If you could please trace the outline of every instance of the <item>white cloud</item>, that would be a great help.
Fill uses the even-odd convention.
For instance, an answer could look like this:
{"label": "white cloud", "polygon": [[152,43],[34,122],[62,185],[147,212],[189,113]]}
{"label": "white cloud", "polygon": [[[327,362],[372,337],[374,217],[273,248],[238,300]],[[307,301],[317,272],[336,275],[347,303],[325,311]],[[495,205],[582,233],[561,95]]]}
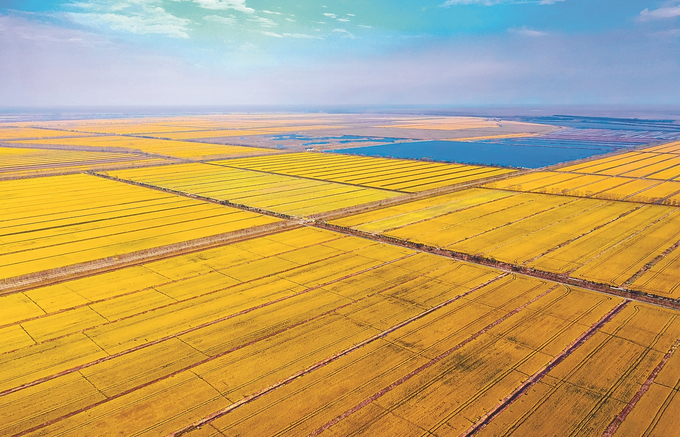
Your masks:
{"label": "white cloud", "polygon": [[306,34],[296,33],[283,33],[281,34],[269,31],[261,31],[262,34],[273,37],[278,38],[284,38],[307,39],[323,39],[323,38]]}
{"label": "white cloud", "polygon": [[260,11],[267,14],[280,15],[284,15],[280,12],[277,12],[265,10]]}
{"label": "white cloud", "polygon": [[258,23],[261,27],[265,27],[267,28],[277,26],[277,23],[272,20],[268,18],[264,17],[254,16],[256,17],[250,18],[247,20],[256,23]]}
{"label": "white cloud", "polygon": [[335,18],[333,19],[337,18],[337,15],[332,13],[323,13],[323,15],[330,18]]}
{"label": "white cloud", "polygon": [[513,27],[508,29],[508,32],[531,37],[537,37],[547,35],[547,33],[542,31],[538,31],[530,28],[526,26],[524,26],[517,28],[518,27]]}
{"label": "white cloud", "polygon": [[356,38],[355,35],[348,31],[344,29],[338,28],[334,29],[333,28],[333,32],[340,33],[346,38],[354,39]]}
{"label": "white cloud", "polygon": [[246,6],[246,0],[193,0],[196,4],[202,8],[206,9],[215,10],[234,10],[246,13],[255,13],[254,9],[250,8]]}
{"label": "white cloud", "polygon": [[357,15],[349,13],[345,15],[349,16],[354,17]]}
{"label": "white cloud", "polygon": [[292,38],[303,39],[324,39],[324,38],[317,36],[310,35],[306,34],[296,33],[284,33],[283,36]]}
{"label": "white cloud", "polygon": [[360,25],[362,24],[358,25],[359,27],[371,29],[372,27],[373,26],[365,25]]}
{"label": "white cloud", "polygon": [[640,12],[638,18],[640,21],[659,20],[680,17],[680,1],[670,1],[672,2],[667,2],[661,7],[657,9],[649,10],[648,8]]}
{"label": "white cloud", "polygon": [[279,38],[283,38],[283,35],[276,33],[268,31],[261,31],[262,34],[273,37]]}
{"label": "white cloud", "polygon": [[342,18],[338,18],[337,21],[342,22],[350,22],[350,20],[348,19]]}
{"label": "white cloud", "polygon": [[115,31],[120,31],[138,34],[157,34],[177,38],[189,38],[188,30],[191,20],[175,16],[168,12],[160,6],[161,0],[120,0],[116,2],[100,0],[96,1],[72,3],[67,6],[84,10],[84,12],[72,12],[64,14],[68,19],[79,24],[92,27],[105,27]]}
{"label": "white cloud", "polygon": [[284,19],[289,22],[295,22],[297,21],[291,18],[287,17]]}
{"label": "white cloud", "polygon": [[203,18],[207,21],[214,22],[218,23],[232,26],[237,24],[236,16],[235,18],[232,14],[232,16],[226,17],[215,15],[208,15]]}
{"label": "white cloud", "polygon": [[541,0],[539,3],[539,4],[544,5],[551,5],[561,1],[566,1],[564,0]]}

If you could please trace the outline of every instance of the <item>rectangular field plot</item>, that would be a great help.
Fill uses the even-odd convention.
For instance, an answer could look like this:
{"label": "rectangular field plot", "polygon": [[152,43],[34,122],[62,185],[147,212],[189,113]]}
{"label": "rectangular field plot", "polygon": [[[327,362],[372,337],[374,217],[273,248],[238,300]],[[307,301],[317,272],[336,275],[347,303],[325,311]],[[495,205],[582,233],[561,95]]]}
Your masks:
{"label": "rectangular field plot", "polygon": [[412,193],[508,174],[516,170],[500,168],[391,159],[315,153],[295,153],[277,156],[239,159],[217,162],[220,165],[315,179]]}
{"label": "rectangular field plot", "polygon": [[61,130],[44,129],[27,127],[0,127],[0,141],[4,141],[28,139],[34,139],[68,137],[72,137],[85,136],[86,134]]}
{"label": "rectangular field plot", "polygon": [[367,203],[379,201],[403,195],[402,193],[334,183],[252,171],[200,163],[106,172],[111,176],[173,190],[276,212],[294,216],[305,216],[332,211]]}
{"label": "rectangular field plot", "polygon": [[221,157],[242,156],[279,153],[275,150],[262,148],[222,145],[192,142],[118,136],[91,136],[87,137],[56,139],[50,139],[17,141],[14,143],[42,145],[41,144],[92,148],[96,150],[113,151],[135,151],[153,155],[181,158],[196,159],[205,159]]}
{"label": "rectangular field plot", "polygon": [[[386,208],[331,221],[332,224],[468,254],[595,282],[674,297],[680,296],[675,275],[680,265],[673,253],[666,255],[680,240],[680,211],[672,207],[647,205],[630,202],[621,202],[526,193],[503,196],[501,191],[482,189],[472,189],[429,199],[436,207],[429,206],[423,201]],[[655,265],[643,277],[637,278],[651,264]]]}
{"label": "rectangular field plot", "polygon": [[[669,311],[605,295],[322,230],[301,228],[0,297],[2,320],[0,342],[0,432],[4,435],[100,435],[125,430],[125,434],[151,433],[157,436],[184,430],[191,435],[235,435],[311,434],[346,435],[356,432],[399,435],[450,430],[459,434],[487,412],[558,358],[564,363],[550,371],[555,373],[571,365],[570,357],[599,351],[577,378],[600,374],[600,367],[624,372],[611,374],[611,384],[624,381],[615,397],[626,403],[669,345],[680,333],[680,321]],[[613,353],[607,348],[621,342],[625,347],[620,359],[604,363],[597,357]],[[581,419],[611,411],[596,404]],[[578,393],[562,402],[579,402]],[[591,338],[574,348],[577,338]],[[200,429],[186,428],[200,420]]]}
{"label": "rectangular field plot", "polygon": [[126,166],[138,166],[160,164],[173,161],[165,159],[125,153],[90,152],[61,150],[0,147],[0,178],[20,177],[95,169]]}
{"label": "rectangular field plot", "polygon": [[277,219],[218,205],[117,182],[90,175],[78,174],[27,179],[0,181],[3,202],[0,206],[0,278],[5,279],[119,255],[188,241],[275,222]]}
{"label": "rectangular field plot", "polygon": [[[676,205],[675,199],[671,198],[680,190],[679,182],[664,182],[651,176],[645,179],[629,177],[608,176],[599,174],[578,175],[577,173],[562,173],[558,171],[551,172],[537,172],[510,178],[501,181],[488,183],[484,187],[489,188],[526,192],[540,193],[611,200],[623,200],[644,203],[655,203],[669,205]],[[680,172],[680,168],[676,171]]]}

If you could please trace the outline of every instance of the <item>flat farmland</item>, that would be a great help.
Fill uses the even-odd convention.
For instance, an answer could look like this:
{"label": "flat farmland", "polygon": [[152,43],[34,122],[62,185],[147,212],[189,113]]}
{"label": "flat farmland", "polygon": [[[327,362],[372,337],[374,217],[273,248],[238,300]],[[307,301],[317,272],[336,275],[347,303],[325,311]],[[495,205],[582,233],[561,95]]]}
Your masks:
{"label": "flat farmland", "polygon": [[216,162],[216,164],[227,166],[322,180],[413,193],[507,174],[517,171],[512,169],[452,164],[448,164],[343,155],[312,153],[295,153],[273,157],[265,157],[254,159],[237,159]]}
{"label": "flat farmland", "polygon": [[4,126],[0,125],[0,141],[4,141],[28,139],[58,138],[61,137],[73,137],[84,136],[87,134],[62,130],[46,129],[29,127],[13,126]]}
{"label": "flat farmland", "polygon": [[65,148],[71,147],[82,148],[91,148],[95,150],[140,152],[148,154],[169,157],[192,159],[206,159],[220,157],[243,156],[277,153],[277,150],[270,149],[212,144],[181,141],[172,141],[168,140],[118,136],[90,136],[88,137],[13,141],[14,144],[49,145],[63,146]]}
{"label": "flat farmland", "polygon": [[[609,131],[604,128],[578,129],[469,117],[333,114],[229,114],[221,115],[64,120],[0,124],[0,254],[0,436],[152,435],[157,436],[261,436],[265,435],[392,436],[626,436],[677,435],[680,377],[680,142],[643,149],[643,142],[676,137],[674,133]],[[530,146],[583,140],[626,153],[531,170],[318,152],[385,142],[383,146],[456,137],[517,142]]]}
{"label": "flat farmland", "polygon": [[[614,397],[620,406],[630,401],[680,333],[680,323],[675,312],[602,294],[319,229],[301,228],[3,296],[0,344],[0,430],[5,435],[109,435],[124,430],[126,434],[165,435],[185,432],[189,435],[315,435],[461,433],[484,422],[491,411],[506,423],[510,396],[551,382],[566,372],[576,375],[568,381],[590,387],[587,377],[608,369],[616,372],[600,383],[603,398]],[[616,408],[595,399],[588,408],[558,420],[587,422],[602,433]],[[625,353],[616,362],[601,361],[618,344]],[[566,392],[560,401],[580,404],[581,392]],[[587,366],[574,369],[575,357],[583,357]]]}
{"label": "flat farmland", "polygon": [[46,149],[39,149],[0,147],[0,178],[10,178],[69,172],[116,167],[154,165],[173,162],[172,160],[125,153],[90,152],[80,151],[69,151]]}
{"label": "flat farmland", "polygon": [[0,278],[6,279],[43,271],[183,242],[276,222],[274,218],[104,179],[95,176],[78,174],[72,175],[0,181],[0,191],[3,197],[0,218]]}
{"label": "flat farmland", "polygon": [[302,217],[388,199],[404,195],[403,193],[335,183],[246,170],[201,163],[167,166],[105,172],[117,178],[146,184],[182,192],[289,215]]}
{"label": "flat farmland", "polygon": [[[654,204],[677,205],[675,195],[680,193],[680,182],[651,179],[598,175],[581,175],[573,173],[549,172],[536,172],[496,182],[491,182],[485,185],[488,188],[526,192],[539,193],[613,200],[620,200]],[[675,171],[680,172],[680,167]]]}
{"label": "flat farmland", "polygon": [[[660,272],[676,272],[678,268],[676,250],[680,235],[680,210],[673,207],[529,193],[514,193],[483,189],[470,189],[449,195],[427,199],[439,207],[433,208],[424,205],[408,210],[401,206],[390,207],[331,221],[331,224],[457,252],[613,286],[624,286],[632,289],[675,298],[679,296],[680,277]],[[649,276],[663,268],[654,279]]]}

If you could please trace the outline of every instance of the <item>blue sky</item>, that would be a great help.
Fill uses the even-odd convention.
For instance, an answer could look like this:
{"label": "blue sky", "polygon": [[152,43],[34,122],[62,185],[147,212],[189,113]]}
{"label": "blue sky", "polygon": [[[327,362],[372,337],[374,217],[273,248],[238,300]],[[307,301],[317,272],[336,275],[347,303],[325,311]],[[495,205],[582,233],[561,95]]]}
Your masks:
{"label": "blue sky", "polygon": [[383,0],[287,1],[257,0],[0,0],[0,106],[137,105],[274,105],[420,104],[474,106],[481,105],[628,104],[677,104],[680,100],[680,0],[662,1],[622,0],[449,0],[427,1]]}

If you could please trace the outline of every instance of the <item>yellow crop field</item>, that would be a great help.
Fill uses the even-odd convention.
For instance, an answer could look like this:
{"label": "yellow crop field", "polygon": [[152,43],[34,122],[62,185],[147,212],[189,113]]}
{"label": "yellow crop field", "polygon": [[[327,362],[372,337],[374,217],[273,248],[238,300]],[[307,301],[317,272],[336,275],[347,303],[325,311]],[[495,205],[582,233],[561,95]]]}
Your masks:
{"label": "yellow crop field", "polygon": [[309,153],[295,153],[269,157],[249,158],[215,162],[220,165],[316,179],[412,193],[511,173],[516,170],[465,165],[436,163],[380,158],[351,156],[335,154]]}
{"label": "yellow crop field", "polygon": [[661,181],[641,179],[632,179],[623,185],[619,185],[613,188],[597,193],[596,197],[603,199],[621,200],[631,196],[633,196],[641,192],[661,184]]}
{"label": "yellow crop field", "polygon": [[215,235],[256,225],[275,222],[273,218],[112,181],[89,175],[70,175],[0,182],[0,190],[3,194],[0,224],[0,278],[8,278],[152,248]]}
{"label": "yellow crop field", "polygon": [[[633,288],[658,294],[680,293],[670,275],[660,274],[658,280],[649,279],[653,273],[646,273],[642,276],[657,285],[640,286],[642,279],[638,278],[647,264],[655,260],[680,240],[676,209],[662,206],[644,206],[640,203],[590,199],[577,200],[569,197],[526,193],[499,197],[500,190],[472,189],[440,197],[438,206],[410,204],[390,207],[340,219],[331,223],[360,230],[472,255],[480,255],[491,259],[596,282],[620,286],[632,279],[637,285]],[[661,195],[669,205],[668,193],[674,193],[677,187],[662,187],[666,182],[626,179],[644,186],[655,186],[648,201],[658,202]],[[670,267],[658,267],[675,273],[678,260],[669,257]],[[660,284],[667,284],[666,291],[660,292]],[[643,191],[637,196],[645,196]]]}
{"label": "yellow crop field", "polygon": [[[674,435],[678,423],[680,379],[680,143],[665,144],[571,165],[522,170],[462,164],[220,145],[184,140],[226,136],[261,145],[259,136],[305,132],[311,137],[354,135],[358,138],[403,137],[455,137],[440,131],[480,129],[478,139],[525,137],[523,124],[474,117],[366,116],[323,114],[229,114],[217,115],[0,123],[0,184],[0,435],[24,436],[155,435],[173,436],[348,435],[517,435]],[[527,130],[572,138],[574,130],[525,124]]]}
{"label": "yellow crop field", "polygon": [[[580,348],[548,372],[522,399],[500,413],[479,435],[531,435],[537,428],[551,435],[604,435],[612,419],[621,413],[662,358],[664,354],[680,334],[679,320],[674,312],[643,305],[629,305]],[[623,423],[635,427],[641,423],[629,419]],[[648,411],[644,421],[648,422],[655,416]],[[621,432],[625,428],[621,428],[619,435],[643,435],[636,432],[630,434]]]}
{"label": "yellow crop field", "polygon": [[44,149],[16,148],[0,147],[0,178],[4,178],[48,174],[124,166],[135,166],[160,164],[173,162],[171,160],[124,153],[91,152]]}
{"label": "yellow crop field", "polygon": [[401,193],[334,183],[252,171],[215,165],[198,163],[171,166],[153,167],[107,172],[110,176],[170,189],[184,193],[197,195],[296,216],[306,216],[396,197]]}
{"label": "yellow crop field", "polygon": [[[422,428],[439,429],[443,423],[485,411],[524,382],[526,375],[550,360],[620,301],[608,296],[406,250],[312,228],[304,228],[268,236],[60,284],[64,291],[56,293],[53,285],[0,298],[21,297],[13,305],[15,317],[10,327],[19,326],[36,337],[31,346],[13,342],[15,349],[0,355],[4,371],[0,371],[0,408],[2,433],[87,434],[113,427],[131,432],[146,430],[165,435],[242,402],[241,406],[208,425],[227,433],[312,432],[347,411],[341,426],[381,426],[388,417],[379,412],[369,421],[363,412],[365,398],[374,397],[375,407],[395,409]],[[236,270],[257,272],[246,279],[235,279]],[[531,326],[545,326],[540,336],[527,334]],[[315,260],[308,256],[327,250],[326,258]],[[266,394],[250,401],[248,397],[265,390]],[[284,266],[280,261],[287,258],[299,260]],[[50,302],[53,310],[35,310]],[[68,304],[54,306],[55,296]],[[91,284],[105,284],[97,291]]]}
{"label": "yellow crop field", "polygon": [[680,142],[675,142],[652,147],[644,150],[646,152],[650,152],[671,153],[680,154]]}
{"label": "yellow crop field", "polygon": [[86,136],[85,134],[61,130],[42,129],[26,127],[0,127],[0,141],[4,141],[28,139],[59,138]]}
{"label": "yellow crop field", "polygon": [[273,149],[212,144],[193,142],[176,141],[120,136],[102,136],[56,139],[52,139],[14,141],[17,144],[48,145],[56,145],[67,147],[92,148],[96,150],[113,151],[125,151],[140,152],[148,154],[180,158],[204,159],[220,157],[269,154],[270,153],[280,153]]}
{"label": "yellow crop field", "polygon": [[634,195],[626,197],[626,200],[635,202],[650,203],[654,203],[673,204],[665,200],[680,192],[680,182],[663,182],[663,183],[653,186]]}
{"label": "yellow crop field", "polygon": [[633,163],[638,163],[650,158],[653,158],[656,154],[636,152],[631,152],[594,160],[572,166],[563,167],[559,168],[559,171],[566,172],[576,172],[581,173],[596,174],[603,171],[627,165]]}
{"label": "yellow crop field", "polygon": [[619,173],[623,176],[630,177],[643,177],[655,179],[665,179],[658,175],[664,175],[667,171],[670,174],[680,174],[680,158],[675,155],[662,155],[670,158],[661,161],[661,162],[632,170],[624,173]]}

